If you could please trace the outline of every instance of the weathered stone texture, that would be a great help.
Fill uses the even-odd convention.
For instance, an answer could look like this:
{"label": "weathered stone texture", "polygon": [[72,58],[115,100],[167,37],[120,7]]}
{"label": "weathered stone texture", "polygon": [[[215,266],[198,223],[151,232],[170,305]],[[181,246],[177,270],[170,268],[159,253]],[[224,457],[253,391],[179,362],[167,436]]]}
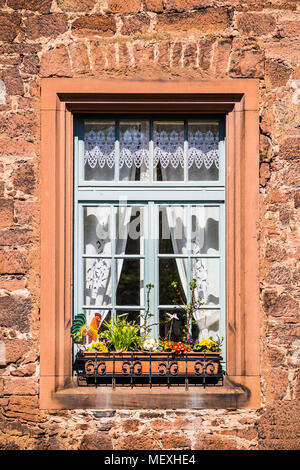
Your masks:
{"label": "weathered stone texture", "polygon": [[113,36],[116,32],[116,21],[113,16],[94,15],[89,17],[84,16],[77,19],[72,23],[72,31],[75,36],[84,37],[88,37],[99,36],[108,37]]}
{"label": "weathered stone texture", "polygon": [[161,15],[157,18],[156,30],[159,32],[167,32],[180,33],[188,31],[196,31],[203,34],[206,33],[214,33],[224,31],[230,24],[230,17],[228,13],[225,9],[211,8],[199,11],[182,13],[172,12]]}
{"label": "weathered stone texture", "polygon": [[[279,0],[134,0],[0,0],[0,340],[5,342],[7,366],[0,366],[0,449],[20,449],[143,450],[196,449],[201,450],[300,449],[299,412],[299,301],[300,260],[298,231],[300,202],[299,177],[300,141],[299,131],[300,79],[300,39],[299,2]],[[40,155],[40,78],[73,76],[127,79],[172,79],[258,78],[260,82],[260,203],[259,238],[260,248],[262,409],[258,410],[172,410],[105,411],[101,410],[39,411],[39,343]]]}

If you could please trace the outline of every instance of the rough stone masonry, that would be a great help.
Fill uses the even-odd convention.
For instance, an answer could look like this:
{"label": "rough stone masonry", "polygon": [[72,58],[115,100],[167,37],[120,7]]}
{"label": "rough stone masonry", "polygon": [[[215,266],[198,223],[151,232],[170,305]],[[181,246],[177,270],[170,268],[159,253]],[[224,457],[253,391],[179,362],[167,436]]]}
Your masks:
{"label": "rough stone masonry", "polygon": [[[300,107],[300,2],[295,0],[0,0],[0,316],[0,336],[6,347],[6,366],[0,365],[0,449],[300,449],[299,364],[299,255],[299,223],[300,191],[299,187]],[[261,365],[262,409],[247,410],[107,411],[39,411],[39,335],[40,233],[39,229],[40,173],[39,85],[41,77],[162,78],[166,79],[255,78],[260,79],[260,222]]]}

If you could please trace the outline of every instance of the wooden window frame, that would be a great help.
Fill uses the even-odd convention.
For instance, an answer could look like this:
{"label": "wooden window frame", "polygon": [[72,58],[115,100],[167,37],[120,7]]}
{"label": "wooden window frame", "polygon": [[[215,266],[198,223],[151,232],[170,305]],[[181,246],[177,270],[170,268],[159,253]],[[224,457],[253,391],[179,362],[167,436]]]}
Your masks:
{"label": "wooden window frame", "polygon": [[[258,408],[260,403],[259,285],[258,245],[259,145],[259,82],[255,79],[192,81],[142,81],[79,79],[53,79],[41,79],[41,256],[40,403],[40,409],[98,408],[102,409],[125,408]],[[134,390],[88,389],[76,387],[72,375],[72,346],[70,334],[72,311],[73,167],[73,115],[80,113],[148,113],[220,113],[226,115],[226,333],[227,340],[226,351],[227,374],[224,387],[210,387],[206,389],[192,387],[187,391],[179,387],[175,389]]]}

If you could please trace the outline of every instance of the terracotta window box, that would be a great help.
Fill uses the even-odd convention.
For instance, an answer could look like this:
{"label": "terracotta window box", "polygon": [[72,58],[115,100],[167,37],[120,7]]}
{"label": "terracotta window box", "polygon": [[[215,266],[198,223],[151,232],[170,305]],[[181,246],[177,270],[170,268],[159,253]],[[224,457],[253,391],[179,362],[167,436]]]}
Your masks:
{"label": "terracotta window box", "polygon": [[154,352],[150,353],[140,352],[89,352],[85,351],[77,354],[75,364],[75,368],[78,380],[78,385],[112,385],[113,389],[118,385],[136,386],[140,385],[157,386],[169,386],[184,384],[186,391],[189,385],[201,386],[223,384],[222,356],[220,352],[190,352],[179,355],[172,354],[171,352]]}

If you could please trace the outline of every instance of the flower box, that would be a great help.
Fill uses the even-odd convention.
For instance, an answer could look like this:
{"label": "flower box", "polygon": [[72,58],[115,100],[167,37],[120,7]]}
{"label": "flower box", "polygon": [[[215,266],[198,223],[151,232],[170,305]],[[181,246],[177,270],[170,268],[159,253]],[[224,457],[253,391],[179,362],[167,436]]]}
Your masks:
{"label": "flower box", "polygon": [[221,362],[222,358],[220,352],[188,352],[181,354],[176,354],[169,352],[101,352],[85,351],[77,354],[75,369],[79,379],[84,381],[88,384],[112,384],[113,386],[118,383],[123,384],[130,383],[132,386],[139,383],[143,384],[165,383],[169,385],[180,381],[203,385],[216,384],[223,379],[223,374]]}

